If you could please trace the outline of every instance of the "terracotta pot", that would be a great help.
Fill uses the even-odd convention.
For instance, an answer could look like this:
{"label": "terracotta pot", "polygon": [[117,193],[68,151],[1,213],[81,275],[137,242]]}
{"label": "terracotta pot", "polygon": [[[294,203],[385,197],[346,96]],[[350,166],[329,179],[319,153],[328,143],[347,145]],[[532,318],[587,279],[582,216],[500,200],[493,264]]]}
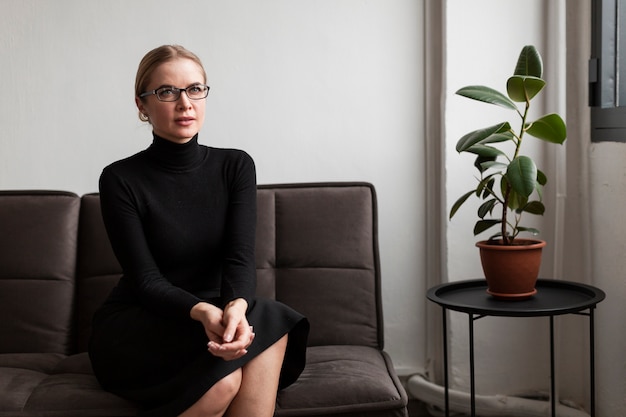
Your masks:
{"label": "terracotta pot", "polygon": [[488,286],[487,292],[498,299],[524,299],[536,294],[535,284],[538,277],[541,262],[542,248],[546,245],[546,241],[527,239],[516,239],[513,245],[502,245],[501,240],[477,242],[475,246],[479,247],[482,266]]}

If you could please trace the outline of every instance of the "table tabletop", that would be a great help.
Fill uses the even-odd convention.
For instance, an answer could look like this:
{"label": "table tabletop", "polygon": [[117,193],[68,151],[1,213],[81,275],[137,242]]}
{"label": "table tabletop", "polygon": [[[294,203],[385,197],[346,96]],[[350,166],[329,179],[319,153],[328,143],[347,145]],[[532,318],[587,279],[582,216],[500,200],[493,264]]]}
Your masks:
{"label": "table tabletop", "polygon": [[498,299],[488,294],[486,279],[477,279],[460,281],[438,285],[429,289],[427,293],[428,299],[448,309],[468,313],[495,316],[523,317],[558,315],[579,312],[594,307],[605,298],[605,293],[600,289],[590,285],[563,280],[545,279],[538,279],[536,284],[537,294],[522,300],[504,300]]}

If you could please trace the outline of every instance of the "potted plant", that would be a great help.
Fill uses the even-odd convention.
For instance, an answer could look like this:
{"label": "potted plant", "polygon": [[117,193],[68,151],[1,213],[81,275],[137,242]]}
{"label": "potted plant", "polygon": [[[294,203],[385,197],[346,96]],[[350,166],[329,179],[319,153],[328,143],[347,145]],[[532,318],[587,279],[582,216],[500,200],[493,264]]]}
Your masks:
{"label": "potted plant", "polygon": [[[542,59],[536,48],[531,45],[522,47],[513,76],[508,79],[506,86],[507,95],[486,86],[468,86],[456,91],[458,95],[512,110],[518,116],[516,125],[506,121],[467,133],[456,143],[456,150],[476,155],[474,166],[478,171],[476,187],[464,194],[455,202],[450,211],[450,219],[472,195],[483,201],[477,210],[478,220],[474,227],[474,236],[493,228],[497,230],[489,239],[476,244],[480,249],[481,261],[491,295],[502,298],[522,298],[534,295],[541,257],[541,248],[546,245],[544,240],[518,238],[519,233],[526,232],[536,235],[540,232],[536,229],[522,225],[523,214],[543,215],[545,208],[542,202],[542,189],[547,181],[545,174],[539,169],[531,157],[522,154],[522,144],[529,135],[551,143],[562,144],[566,138],[566,125],[558,114],[548,114],[531,121],[529,115],[532,101],[547,83],[542,79],[543,67]],[[526,252],[527,247],[539,259],[534,261],[527,260],[515,261],[517,255]],[[530,275],[525,283],[517,283],[519,273]],[[493,282],[497,278],[504,278],[504,285],[513,286],[509,289]],[[493,265],[490,253],[494,251],[497,265]],[[504,267],[505,271],[498,271],[498,267]]]}

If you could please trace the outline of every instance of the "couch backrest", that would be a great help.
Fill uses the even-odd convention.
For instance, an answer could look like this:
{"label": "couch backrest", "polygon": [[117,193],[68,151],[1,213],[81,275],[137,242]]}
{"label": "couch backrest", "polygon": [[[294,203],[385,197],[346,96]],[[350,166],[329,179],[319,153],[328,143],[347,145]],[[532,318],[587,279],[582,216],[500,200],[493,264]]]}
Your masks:
{"label": "couch backrest", "polygon": [[[326,345],[349,344],[383,348],[383,333],[377,234],[376,196],[372,185],[365,183],[326,183],[322,184],[260,185],[258,192],[258,212],[256,256],[259,295],[276,299],[289,305],[307,316],[311,324],[310,345]],[[50,351],[63,353],[68,350],[86,351],[90,325],[92,314],[104,300],[121,275],[121,269],[111,249],[102,221],[98,194],[89,194],[79,198],[67,193],[29,194],[8,198],[4,193],[0,195],[0,352]],[[69,336],[74,336],[76,346],[69,346]],[[74,309],[74,331],[71,325],[72,306]],[[10,238],[5,230],[18,239]],[[12,334],[20,335],[15,341]]]}
{"label": "couch backrest", "polygon": [[77,280],[76,299],[76,328],[77,352],[86,351],[90,334],[92,317],[97,308],[103,303],[113,287],[115,286],[122,274],[122,270],[114,254],[107,236],[102,217],[100,205],[100,199],[98,194],[86,194],[82,199],[80,214],[78,241],[78,255],[76,273]]}
{"label": "couch backrest", "polygon": [[322,184],[260,185],[258,193],[258,212],[256,253],[258,294],[272,296],[308,316],[311,326],[309,345],[362,345],[383,348],[383,333],[378,250],[376,198],[373,186],[365,183],[326,183]]}
{"label": "couch backrest", "polygon": [[72,350],[72,313],[73,309],[78,221],[80,198],[73,193],[46,191],[0,191],[0,353],[15,353],[44,352],[67,353]]}

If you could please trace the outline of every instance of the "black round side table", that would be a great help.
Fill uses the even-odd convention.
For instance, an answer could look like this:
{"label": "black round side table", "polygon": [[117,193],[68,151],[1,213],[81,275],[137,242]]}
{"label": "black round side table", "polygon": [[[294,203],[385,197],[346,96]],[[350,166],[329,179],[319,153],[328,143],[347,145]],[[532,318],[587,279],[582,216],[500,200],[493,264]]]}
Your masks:
{"label": "black round side table", "polygon": [[443,311],[443,340],[445,403],[445,416],[449,416],[448,348],[447,343],[447,310],[467,313],[469,318],[470,382],[471,416],[476,416],[474,352],[474,321],[487,316],[522,317],[549,317],[550,325],[550,363],[551,385],[551,416],[556,417],[554,325],[554,316],[569,314],[577,314],[589,317],[590,365],[590,416],[595,417],[595,355],[594,310],[597,304],[605,299],[605,292],[593,286],[563,280],[539,279],[536,284],[537,294],[527,299],[511,301],[497,299],[486,293],[487,285],[485,279],[476,279],[438,285],[429,289],[427,293],[427,298],[441,306]]}

